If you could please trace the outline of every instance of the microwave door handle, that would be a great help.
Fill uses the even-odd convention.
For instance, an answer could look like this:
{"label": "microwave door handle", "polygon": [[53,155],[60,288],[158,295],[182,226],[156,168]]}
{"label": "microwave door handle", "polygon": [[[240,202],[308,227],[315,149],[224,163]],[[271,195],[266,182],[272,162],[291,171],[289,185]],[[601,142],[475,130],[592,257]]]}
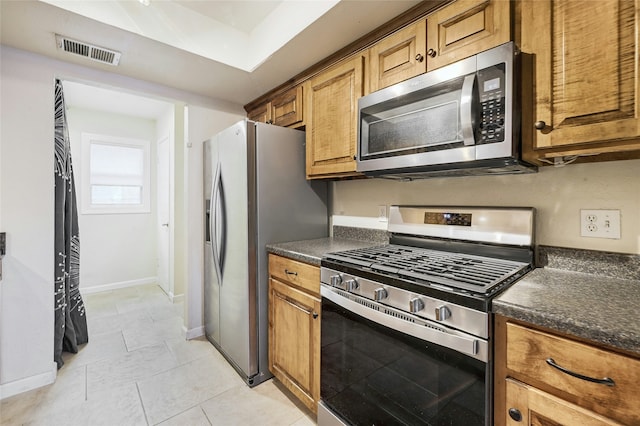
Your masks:
{"label": "microwave door handle", "polygon": [[463,83],[461,92],[460,111],[461,124],[462,130],[463,142],[465,146],[470,146],[475,145],[475,140],[472,117],[473,95],[473,90],[476,77],[476,73],[465,76]]}

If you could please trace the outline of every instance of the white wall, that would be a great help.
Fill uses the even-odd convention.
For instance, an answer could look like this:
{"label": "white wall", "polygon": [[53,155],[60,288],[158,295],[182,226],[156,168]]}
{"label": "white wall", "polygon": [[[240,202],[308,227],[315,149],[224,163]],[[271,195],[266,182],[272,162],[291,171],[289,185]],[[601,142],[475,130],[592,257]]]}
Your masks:
{"label": "white wall", "polygon": [[[350,216],[377,217],[378,205],[403,204],[430,205],[529,206],[537,208],[537,225],[536,236],[538,244],[562,247],[640,254],[640,160],[621,161],[570,165],[558,168],[549,167],[541,168],[538,174],[498,176],[440,178],[406,182],[372,179],[334,182],[332,214]],[[580,209],[619,209],[621,213],[621,240],[580,237]]]}
{"label": "white wall", "polygon": [[[207,120],[202,126],[222,126],[222,122],[216,123],[217,118],[233,114],[240,117],[244,112],[241,106],[106,72],[58,61],[5,46],[0,47],[0,111],[1,115],[0,144],[0,229],[8,234],[7,254],[3,261],[3,279],[0,285],[0,392],[3,397],[49,383],[55,378],[53,358],[54,220],[53,164],[54,88],[55,78],[100,85],[106,87],[160,97],[166,100],[178,100],[217,111],[213,115],[193,116],[194,127],[200,118]],[[201,175],[189,177],[189,182],[201,180]],[[201,251],[199,243],[188,250]]]}
{"label": "white wall", "polygon": [[151,148],[151,212],[131,214],[84,214],[79,209],[80,255],[80,291],[93,291],[134,282],[146,282],[155,280],[157,251],[156,219],[156,172],[154,159],[156,158],[156,121],[142,118],[77,108],[69,108],[67,112],[71,145],[78,206],[82,205],[82,193],[80,189],[84,183],[82,179],[82,133],[89,133],[136,139],[149,140]]}
{"label": "white wall", "polygon": [[39,383],[53,380],[55,373],[53,365],[54,313],[53,293],[54,289],[54,182],[53,166],[54,154],[54,75],[51,69],[41,66],[41,61],[33,57],[13,58],[3,47],[0,56],[1,87],[0,96],[1,127],[0,132],[0,229],[7,233],[7,253],[3,260],[3,278],[0,284],[1,299],[0,316],[0,397],[33,385],[29,380],[9,387],[5,385],[26,378]]}

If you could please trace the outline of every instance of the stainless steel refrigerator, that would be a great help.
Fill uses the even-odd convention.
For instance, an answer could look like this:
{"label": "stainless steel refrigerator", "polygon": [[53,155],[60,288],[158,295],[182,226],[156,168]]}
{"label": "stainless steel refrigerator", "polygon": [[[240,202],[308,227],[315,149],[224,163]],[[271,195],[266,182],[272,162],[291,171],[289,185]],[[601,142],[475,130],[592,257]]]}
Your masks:
{"label": "stainless steel refrigerator", "polygon": [[205,335],[251,387],[273,376],[268,369],[268,259],[265,244],[324,237],[328,235],[327,183],[305,180],[305,134],[301,131],[243,120],[204,142],[205,258],[204,309]]}

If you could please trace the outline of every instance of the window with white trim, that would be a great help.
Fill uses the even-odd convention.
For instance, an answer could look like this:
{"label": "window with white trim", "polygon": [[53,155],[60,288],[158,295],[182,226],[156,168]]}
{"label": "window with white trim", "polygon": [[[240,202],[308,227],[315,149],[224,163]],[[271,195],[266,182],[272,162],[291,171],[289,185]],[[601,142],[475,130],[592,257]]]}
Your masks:
{"label": "window with white trim", "polygon": [[82,213],[87,214],[122,213],[150,213],[150,142],[146,140],[114,137],[113,136],[82,133]]}

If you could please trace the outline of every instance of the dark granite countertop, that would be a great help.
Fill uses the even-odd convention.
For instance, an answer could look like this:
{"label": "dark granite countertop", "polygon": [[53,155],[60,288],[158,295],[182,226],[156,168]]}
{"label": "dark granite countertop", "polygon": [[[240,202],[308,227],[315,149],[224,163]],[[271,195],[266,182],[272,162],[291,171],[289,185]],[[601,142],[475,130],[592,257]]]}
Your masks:
{"label": "dark granite countertop", "polygon": [[493,300],[492,308],[493,312],[515,319],[555,330],[594,342],[640,355],[640,281],[546,267],[534,270]]}
{"label": "dark granite countertop", "polygon": [[328,237],[327,238],[268,244],[266,247],[268,252],[299,261],[319,266],[322,257],[327,253],[375,246],[383,244],[382,242],[359,240],[336,237]]}

